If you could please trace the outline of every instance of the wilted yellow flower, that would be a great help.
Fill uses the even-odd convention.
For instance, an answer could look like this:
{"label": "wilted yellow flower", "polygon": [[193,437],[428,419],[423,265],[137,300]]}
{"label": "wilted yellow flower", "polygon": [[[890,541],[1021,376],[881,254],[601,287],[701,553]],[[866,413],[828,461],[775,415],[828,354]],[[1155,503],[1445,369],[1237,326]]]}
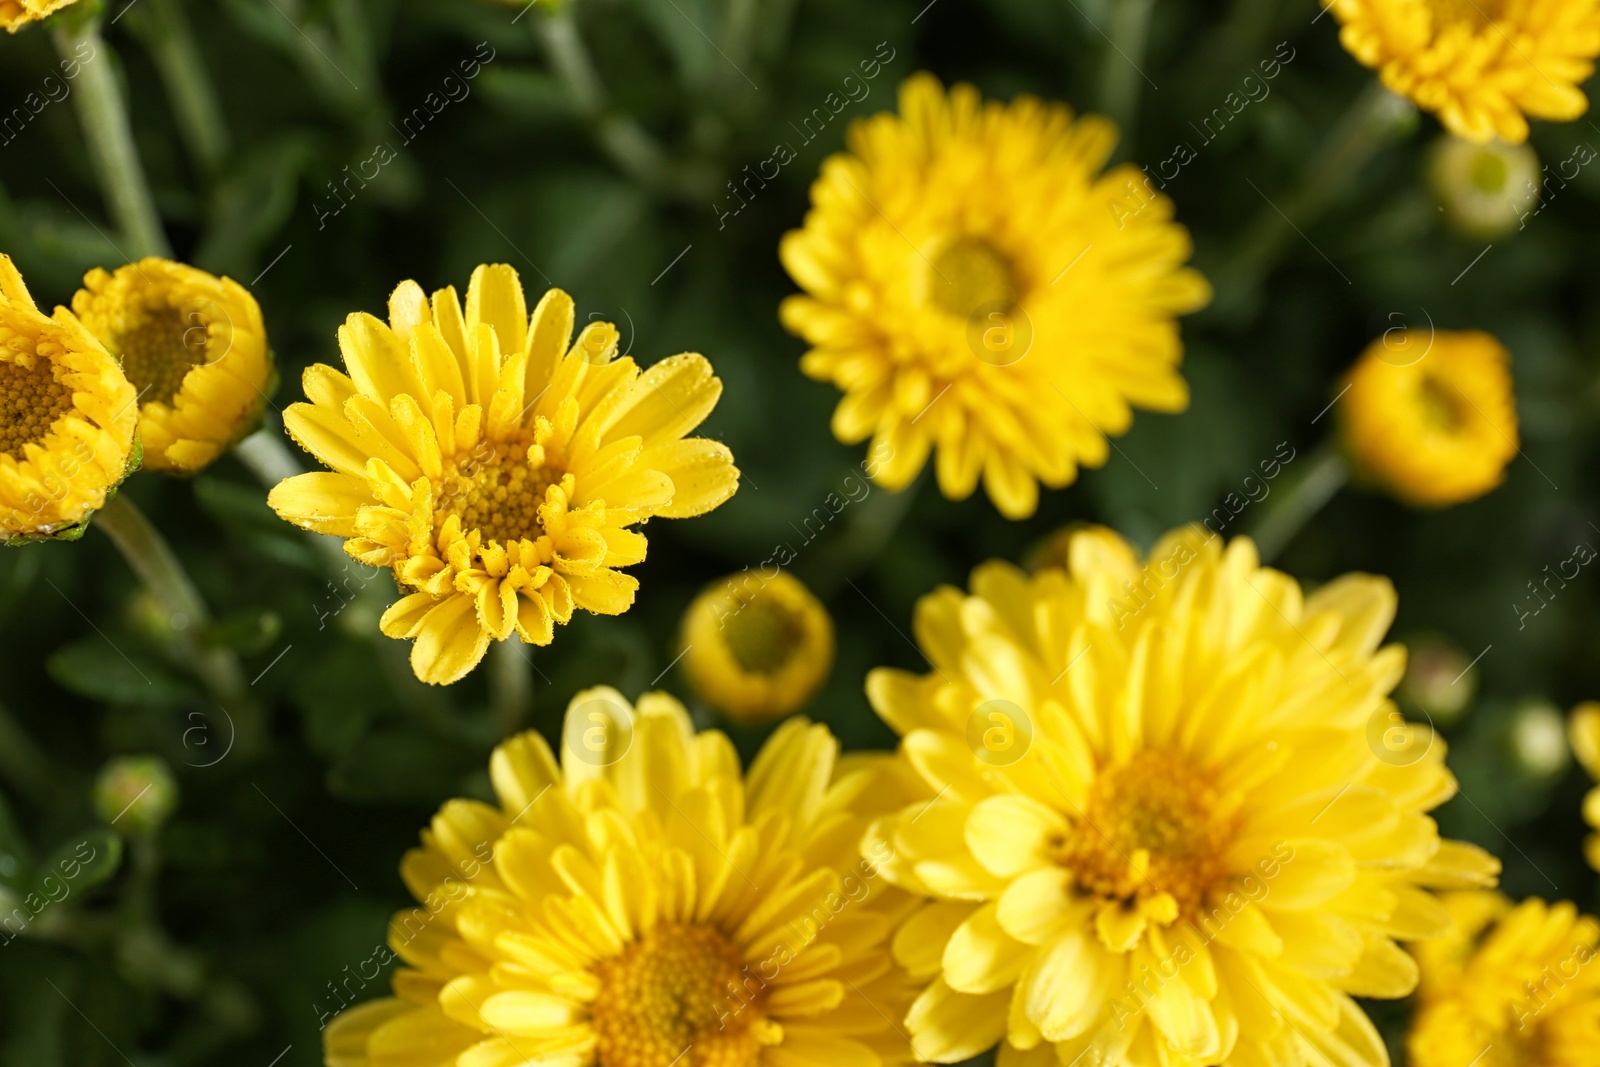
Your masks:
{"label": "wilted yellow flower", "polygon": [[1428,812],[1456,792],[1439,738],[1403,721],[1387,696],[1404,673],[1404,648],[1380,645],[1396,609],[1392,585],[1377,576],[1346,575],[1305,596],[1293,578],[1259,565],[1253,543],[1241,537],[1228,545],[1193,526],[1167,535],[1144,560],[1110,530],[1087,528],[1072,538],[1066,566],[1029,574],[995,561],[974,571],[970,593],[943,587],[918,604],[914,630],[932,673],[874,670],[866,688],[875,710],[902,735],[901,758],[922,779],[924,796],[875,824],[865,847],[894,848],[885,872],[893,883],[934,899],[909,918],[893,943],[898,959],[927,985],[906,1020],[915,1048],[935,1062],[961,1061],[1005,1038],[1002,1065],[1386,1065],[1384,1043],[1353,997],[1404,997],[1417,982],[1416,964],[1394,942],[1442,934],[1449,918],[1425,887],[1465,888],[1492,883],[1499,864],[1474,846],[1442,840]]}
{"label": "wilted yellow flower", "polygon": [[618,355],[618,332],[611,323],[590,322],[573,343],[574,304],[566,292],[549,290],[530,317],[516,271],[496,264],[474,270],[464,311],[453,287],[435,292],[430,302],[416,282],[403,282],[390,298],[388,325],[366,313],[352,314],[338,333],[348,375],[321,363],[308,368],[302,381],[310,402],[290,406],[284,426],[300,444],[333,470],[291,477],[271,491],[268,501],[282,517],[305,528],[346,538],[345,551],[364,564],[390,566],[405,596],[384,614],[380,628],[389,637],[415,640],[410,662],[420,680],[437,684],[456,682],[481,660],[490,640],[516,635],[524,642],[545,646],[576,609],[618,615],[632,605],[638,580],[617,570],[645,559],[646,538],[627,528],[653,517],[678,518],[703,514],[731,497],[739,477],[728,448],[716,441],[685,436],[709,415],[722,391],[709,363],[699,354],[672,355],[642,373],[631,358]]}
{"label": "wilted yellow flower", "polygon": [[1518,452],[1518,426],[1507,350],[1492,335],[1477,331],[1455,332],[1396,328],[1373,342],[1346,377],[1347,392],[1340,401],[1345,445],[1360,476],[1380,484],[1404,502],[1420,507],[1440,507],[1475,499],[1499,485],[1509,462]]}
{"label": "wilted yellow flower", "polygon": [[944,496],[964,500],[980,480],[1002,514],[1019,519],[1035,512],[1039,482],[1056,488],[1074,481],[1079,465],[1099,466],[1108,454],[1106,435],[1127,431],[1133,406],[1171,412],[1187,406],[1188,390],[1177,369],[1182,351],[1175,316],[1201,308],[1211,293],[1203,277],[1183,265],[1192,250],[1187,232],[1172,221],[1173,204],[1131,163],[1102,172],[1118,137],[1113,123],[1030,97],[984,103],[970,84],[946,90],[930,75],[919,73],[900,87],[900,114],[884,113],[851,125],[847,153],[825,160],[803,228],[782,239],[781,261],[807,295],[790,296],[781,306],[782,323],[813,346],[800,363],[808,377],[835,383],[845,394],[832,417],[833,433],[847,444],[873,437],[874,477],[890,490],[905,488],[937,447],[937,477]]}
{"label": "wilted yellow flower", "polygon": [[[1600,702],[1583,702],[1573,709],[1569,726],[1569,733],[1573,754],[1591,778],[1600,780]],[[1585,821],[1600,832],[1600,786],[1587,793],[1583,808]],[[1585,844],[1585,854],[1591,866],[1600,871],[1600,833],[1590,835]]]}
{"label": "wilted yellow flower", "polygon": [[1591,75],[1600,47],[1600,1],[1587,0],[1333,0],[1326,4],[1342,24],[1340,43],[1361,63],[1378,71],[1384,84],[1435,114],[1450,133],[1481,143],[1496,137],[1515,144],[1528,139],[1528,118],[1570,122],[1586,112],[1589,102],[1579,87]]}
{"label": "wilted yellow flower", "polygon": [[40,313],[10,257],[0,253],[0,542],[78,534],[85,519],[98,509],[136,461],[135,425],[137,421],[136,392],[101,343],[67,310],[59,307],[52,318]]}
{"label": "wilted yellow flower", "polygon": [[749,571],[712,582],[693,602],[685,615],[682,634],[683,662],[690,681],[703,700],[735,721],[754,722],[786,714],[805,705],[830,675],[835,649],[834,627],[825,607],[802,582],[781,570],[770,578]]}
{"label": "wilted yellow flower", "polygon": [[881,878],[877,858],[857,852],[867,817],[896,795],[893,767],[882,757],[842,757],[827,728],[792,719],[774,734],[742,778],[734,747],[721,732],[694,733],[684,708],[666,694],[647,694],[633,710],[615,689],[580,692],[568,709],[559,768],[540,735],[525,733],[497,747],[489,765],[499,807],[465,799],[447,802],[402,865],[402,876],[421,906],[395,915],[388,943],[405,965],[393,978],[395,997],[350,1008],[326,1027],[325,1050],[329,1067],[546,1064],[566,1067],[880,1067],[912,1059],[898,1023],[910,998],[910,984],[889,958],[888,935],[911,901]]}
{"label": "wilted yellow flower", "polygon": [[1447,937],[1412,947],[1421,971],[1420,1004],[1406,1039],[1410,1067],[1591,1067],[1600,1048],[1600,966],[1595,966],[1600,935],[1600,923],[1567,901],[1551,905],[1533,898],[1515,906],[1497,892],[1449,893],[1442,899],[1454,922]]}
{"label": "wilted yellow flower", "polygon": [[171,260],[149,257],[109,273],[97,268],[89,273],[72,303],[76,314],[122,364],[123,371],[139,393],[139,427],[146,469],[189,474],[209,465],[231,445],[256,428],[274,372],[257,301],[238,283]]}
{"label": "wilted yellow flower", "polygon": [[42,20],[55,12],[72,4],[76,0],[0,0],[0,27],[4,27],[8,32],[14,34],[23,26],[31,22]]}
{"label": "wilted yellow flower", "polygon": [[1429,182],[1449,224],[1465,235],[1486,240],[1500,237],[1524,226],[1523,216],[1537,205],[1544,178],[1536,151],[1527,144],[1512,145],[1496,140],[1478,144],[1452,136],[1442,137],[1432,151],[1428,168]]}

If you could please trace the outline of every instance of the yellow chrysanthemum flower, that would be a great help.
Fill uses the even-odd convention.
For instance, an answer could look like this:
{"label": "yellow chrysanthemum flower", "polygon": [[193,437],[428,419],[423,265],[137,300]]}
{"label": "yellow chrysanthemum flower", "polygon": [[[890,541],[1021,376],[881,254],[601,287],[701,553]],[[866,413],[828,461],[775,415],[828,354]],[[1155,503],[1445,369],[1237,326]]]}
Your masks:
{"label": "yellow chrysanthemum flower", "polygon": [[1293,578],[1261,566],[1248,538],[1227,545],[1195,526],[1168,534],[1142,563],[1122,539],[1102,528],[1077,533],[1066,566],[1029,574],[995,561],[975,570],[969,595],[947,586],[919,603],[914,628],[932,674],[880,669],[868,676],[868,694],[877,712],[903,736],[900,758],[922,778],[924,797],[876,823],[864,846],[893,850],[884,872],[896,884],[933,899],[908,919],[893,943],[898,959],[927,985],[906,1019],[914,1045],[930,1060],[954,1063],[1005,1039],[1000,1067],[1057,1065],[1278,1067],[1386,1065],[1384,1043],[1352,997],[1401,997],[1412,991],[1417,968],[1394,941],[1441,934],[1449,919],[1424,886],[1463,888],[1491,883],[1499,865],[1473,846],[1441,840],[1429,812],[1457,788],[1431,731],[1405,724],[1387,696],[1404,673],[1404,649],[1379,646],[1396,608],[1387,580],[1350,574],[1305,597]]}
{"label": "yellow chrysanthemum flower", "polygon": [[1475,499],[1501,484],[1507,466],[1518,451],[1518,426],[1507,350],[1491,334],[1475,331],[1427,331],[1396,328],[1373,342],[1348,374],[1340,403],[1345,445],[1359,476],[1380,484],[1404,502],[1421,507],[1440,507]]}
{"label": "yellow chrysanthemum flower", "polygon": [[1526,216],[1534,211],[1544,179],[1537,153],[1528,144],[1510,145],[1497,140],[1479,144],[1446,135],[1433,147],[1428,167],[1429,184],[1450,225],[1463,235],[1492,241],[1526,226]]}
{"label": "yellow chrysanthemum flower", "polygon": [[1600,0],[1331,0],[1326,4],[1341,22],[1340,40],[1346,50],[1363,64],[1378,71],[1384,84],[1435,114],[1452,134],[1481,143],[1496,137],[1514,144],[1528,139],[1528,118],[1568,122],[1586,113],[1589,103],[1579,86],[1589,78],[1600,50]]}
{"label": "yellow chrysanthemum flower", "polygon": [[[1573,754],[1592,779],[1600,780],[1600,702],[1583,702],[1573,709],[1569,725],[1569,735]],[[1600,787],[1596,787],[1586,795],[1583,808],[1585,822],[1600,831]],[[1600,871],[1600,832],[1586,838],[1585,854],[1591,866]]]}
{"label": "yellow chrysanthemum flower", "polygon": [[114,359],[69,311],[59,307],[52,318],[40,313],[10,257],[0,253],[0,542],[74,535],[136,462],[136,394]]}
{"label": "yellow chrysanthemum flower", "polygon": [[1405,1043],[1410,1067],[1593,1067],[1600,1046],[1600,967],[1593,966],[1600,953],[1600,924],[1567,901],[1551,905],[1534,898],[1516,906],[1496,892],[1448,893],[1442,900],[1455,923],[1447,937],[1414,947],[1421,974],[1421,1000]]}
{"label": "yellow chrysanthemum flower", "polygon": [[1211,290],[1199,274],[1182,266],[1192,251],[1187,232],[1172,221],[1173,205],[1135,165],[1123,164],[1102,173],[1118,135],[1113,123],[1028,97],[985,104],[970,84],[946,90],[930,75],[919,73],[901,86],[899,114],[883,113],[851,125],[848,150],[825,161],[804,226],[782,239],[781,261],[806,294],[787,298],[780,309],[784,325],[812,345],[800,366],[809,377],[835,383],[845,394],[832,419],[833,433],[846,444],[874,437],[875,479],[894,491],[907,486],[936,446],[939,488],[951,500],[969,497],[981,476],[987,493],[1005,516],[1023,519],[1037,507],[1038,483],[1060,488],[1075,479],[1078,465],[1099,466],[1108,454],[1106,435],[1127,431],[1133,406],[1171,412],[1187,406],[1188,390],[1177,369],[1182,353],[1175,316],[1204,306]]}
{"label": "yellow chrysanthemum flower", "polygon": [[324,1046],[329,1067],[479,1066],[537,1063],[563,1067],[877,1067],[911,1060],[897,1023],[910,999],[910,983],[891,961],[886,940],[911,899],[882,880],[876,860],[857,853],[865,822],[897,780],[883,757],[844,757],[825,727],[793,719],[774,734],[743,777],[733,745],[718,731],[695,734],[682,706],[665,694],[647,694],[634,711],[614,689],[598,688],[577,695],[567,713],[561,767],[537,733],[521,734],[497,748],[489,765],[499,807],[462,799],[445,804],[402,865],[402,876],[422,907],[396,914],[388,942],[406,966],[393,979],[395,997],[351,1008],[328,1025]]}
{"label": "yellow chrysanthemum flower", "polygon": [[4,27],[8,32],[14,34],[26,24],[41,20],[75,2],[75,0],[0,0],[0,27]]}
{"label": "yellow chrysanthemum flower", "polygon": [[149,257],[109,273],[98,268],[90,272],[73,300],[74,312],[120,362],[139,395],[139,427],[146,469],[187,475],[205,467],[256,427],[274,374],[263,319],[255,298],[237,283],[173,261]]}
{"label": "yellow chrysanthemum flower", "polygon": [[290,406],[284,426],[300,444],[333,470],[290,477],[269,494],[269,505],[298,526],[348,539],[344,549],[362,563],[391,567],[404,596],[384,614],[380,627],[387,636],[415,640],[410,662],[419,678],[435,685],[458,681],[482,659],[490,640],[510,637],[545,646],[576,609],[616,615],[631,607],[638,580],[617,570],[645,559],[646,538],[627,528],[655,516],[677,518],[702,515],[731,497],[739,478],[728,448],[717,441],[686,436],[710,414],[722,389],[705,358],[692,352],[666,358],[642,373],[631,358],[618,355],[618,332],[611,323],[590,322],[573,343],[574,305],[567,293],[550,289],[530,317],[516,271],[498,264],[474,270],[464,311],[453,287],[435,292],[430,302],[416,282],[403,282],[390,298],[388,325],[365,313],[351,315],[338,334],[348,375],[321,363],[308,368],[302,381],[310,402]]}
{"label": "yellow chrysanthemum flower", "polygon": [[771,577],[749,572],[727,576],[709,585],[693,602],[684,617],[682,634],[683,664],[692,685],[703,700],[737,722],[756,722],[786,714],[805,705],[830,675],[835,651],[834,625],[825,607],[800,580],[781,570]]}

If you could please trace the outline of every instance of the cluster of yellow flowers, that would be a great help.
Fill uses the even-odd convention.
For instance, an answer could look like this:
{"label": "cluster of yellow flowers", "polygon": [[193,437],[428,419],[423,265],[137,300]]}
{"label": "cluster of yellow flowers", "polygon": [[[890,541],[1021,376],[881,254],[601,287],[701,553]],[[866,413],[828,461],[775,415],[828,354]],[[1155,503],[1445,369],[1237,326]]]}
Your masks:
{"label": "cluster of yellow flowers", "polygon": [[47,316],[39,310],[9,256],[0,253],[0,543],[79,536],[87,520],[139,463],[152,470],[189,475],[208,465],[256,425],[271,385],[272,363],[260,310],[254,298],[239,284],[166,259],[147,258],[110,272],[91,270],[71,305]]}
{"label": "cluster of yellow flowers", "polygon": [[[1475,846],[1442,838],[1430,812],[1456,792],[1442,741],[1422,726],[1393,726],[1406,650],[1384,643],[1397,603],[1386,579],[1352,574],[1307,593],[1241,537],[1228,543],[1193,526],[1169,533],[1145,557],[1109,529],[1066,534],[1032,573],[995,561],[920,601],[912,629],[930,672],[875,669],[865,685],[873,709],[901,739],[895,753],[844,753],[825,727],[796,718],[778,728],[746,771],[721,731],[695,732],[686,709],[666,694],[580,693],[568,710],[559,756],[534,732],[509,738],[489,761],[497,804],[455,799],[442,807],[400,869],[418,905],[393,919],[394,996],[342,1012],[325,1032],[330,1066],[807,1067],[961,1061],[997,1046],[1000,1067],[1381,1067],[1389,1053],[1356,998],[1421,997],[1409,1047],[1418,1067],[1590,1064],[1600,1043],[1600,925],[1568,904],[1512,903],[1491,892],[1499,862]],[[978,487],[1013,520],[1105,458],[1137,408],[1173,412],[1188,404],[1177,319],[1210,299],[1173,206],[1131,163],[1108,167],[1118,133],[1109,121],[1025,96],[1005,105],[918,74],[902,86],[899,111],[859,121],[812,189],[812,211],[781,243],[781,260],[803,292],[783,303],[781,321],[809,345],[800,369],[842,391],[831,428],[843,443],[872,440],[879,484],[904,491],[933,456],[939,490],[958,501]],[[552,288],[530,306],[514,269],[485,264],[459,294],[402,282],[382,319],[353,313],[337,335],[345,369],[314,363],[284,421],[287,434],[327,468],[281,481],[268,503],[297,527],[341,538],[350,557],[391,571],[401,595],[380,620],[383,634],[410,641],[416,677],[438,685],[461,680],[500,639],[546,646],[576,610],[619,615],[633,604],[648,519],[697,517],[729,500],[740,480],[727,446],[693,434],[719,402],[721,382],[696,352],[637,366],[608,322],[578,326],[572,297]],[[199,471],[254,426],[274,376],[260,309],[240,285],[158,258],[88,275],[70,310],[41,313],[8,258],[0,255],[0,539],[76,533],[138,462],[173,474]],[[1525,141],[1528,117],[1573,119],[1600,43],[1600,1],[1333,0],[1345,48],[1465,139]],[[1339,390],[1342,446],[1357,476],[1418,507],[1458,504],[1496,487],[1519,446],[1507,350],[1483,332],[1391,331],[1361,355]],[[833,622],[812,592],[784,573],[710,586],[683,619],[684,670],[703,700],[733,720],[759,722],[806,705],[832,669]],[[1600,772],[1600,709],[1574,716],[1575,749]],[[12,30],[60,5],[0,0],[0,23]]]}

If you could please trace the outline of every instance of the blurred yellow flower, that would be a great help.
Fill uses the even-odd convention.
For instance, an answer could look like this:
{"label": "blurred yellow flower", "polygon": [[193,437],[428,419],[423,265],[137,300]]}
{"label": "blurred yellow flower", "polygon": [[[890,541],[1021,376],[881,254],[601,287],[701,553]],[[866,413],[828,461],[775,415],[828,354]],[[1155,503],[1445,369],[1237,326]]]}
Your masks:
{"label": "blurred yellow flower", "polygon": [[914,629],[932,673],[876,669],[866,686],[874,708],[903,738],[899,756],[923,781],[923,796],[874,825],[865,847],[894,848],[885,873],[894,883],[933,900],[911,916],[893,942],[897,958],[926,985],[906,1021],[915,1048],[937,1063],[963,1060],[1006,1038],[998,1063],[1007,1067],[1077,1064],[1387,1065],[1383,1041],[1353,997],[1401,998],[1415,987],[1416,965],[1394,942],[1442,934],[1449,918],[1425,887],[1464,888],[1492,884],[1499,864],[1474,846],[1443,840],[1428,812],[1456,792],[1440,738],[1401,719],[1388,695],[1404,673],[1404,648],[1380,645],[1397,607],[1390,582],[1367,574],[1338,577],[1307,597],[1290,576],[1259,566],[1254,545],[1243,537],[1227,545],[1194,526],[1167,534],[1143,561],[1112,531],[1088,527],[1072,537],[1066,565],[1028,575],[1006,563],[988,562],[973,572],[970,593],[943,587],[918,604]]}
{"label": "blurred yellow flower", "polygon": [[1341,22],[1340,43],[1361,63],[1378,71],[1384,85],[1437,115],[1446,130],[1481,144],[1495,137],[1517,144],[1528,139],[1528,118],[1568,122],[1586,113],[1589,102],[1579,87],[1589,78],[1600,50],[1600,0],[1332,0],[1325,4]]}
{"label": "blurred yellow flower", "polygon": [[84,520],[103,505],[108,494],[137,462],[135,428],[138,416],[135,391],[101,343],[67,310],[59,307],[52,318],[40,313],[10,257],[0,253],[0,542],[80,534]]}
{"label": "blurred yellow flower", "polygon": [[1508,464],[1518,452],[1518,426],[1507,350],[1491,334],[1475,331],[1427,331],[1397,328],[1374,340],[1346,377],[1347,392],[1340,401],[1345,445],[1359,475],[1385,487],[1405,503],[1421,507],[1441,507],[1475,499],[1501,484]]}
{"label": "blurred yellow flower", "polygon": [[738,722],[756,722],[786,714],[805,705],[830,675],[835,649],[834,625],[825,607],[802,582],[781,569],[771,579],[750,571],[728,576],[709,585],[693,602],[685,615],[682,634],[683,664],[695,691],[711,706]]}
{"label": "blurred yellow flower", "polygon": [[497,747],[489,765],[499,807],[465,799],[447,802],[401,865],[404,881],[422,906],[395,915],[388,943],[406,966],[393,976],[394,997],[345,1010],[324,1032],[329,1067],[547,1064],[565,1067],[875,1067],[911,1061],[898,1023],[910,998],[909,982],[889,960],[888,933],[912,902],[881,878],[876,859],[857,852],[867,817],[896,795],[892,765],[883,757],[842,757],[827,728],[792,719],[776,732],[742,777],[734,747],[721,732],[694,733],[684,708],[666,694],[646,694],[634,709],[614,690],[599,687],[579,694],[568,709],[559,768],[541,736],[527,732]]}
{"label": "blurred yellow flower", "polygon": [[1442,137],[1431,152],[1428,168],[1429,183],[1451,226],[1465,235],[1492,241],[1525,226],[1524,215],[1536,206],[1544,177],[1537,153],[1527,144],[1510,145],[1497,140],[1479,144],[1451,136]]}
{"label": "blurred yellow flower", "polygon": [[1551,905],[1533,898],[1516,906],[1496,892],[1447,893],[1442,900],[1453,920],[1452,930],[1443,938],[1413,947],[1421,972],[1420,1002],[1405,1043],[1410,1067],[1591,1067],[1600,1048],[1600,967],[1595,966],[1600,924],[1567,901]]}
{"label": "blurred yellow flower", "polygon": [[1203,276],[1183,266],[1192,248],[1186,231],[1172,221],[1173,205],[1134,164],[1103,170],[1118,136],[1112,122],[1028,97],[985,104],[970,84],[946,91],[934,77],[919,73],[901,86],[899,114],[885,113],[852,124],[847,153],[825,160],[803,228],[783,237],[781,261],[806,294],[791,296],[781,306],[782,323],[812,346],[800,365],[807,376],[836,384],[845,393],[831,421],[834,434],[846,444],[874,438],[875,479],[894,491],[909,485],[936,446],[940,491],[953,500],[970,496],[981,474],[986,491],[1003,515],[1022,519],[1036,510],[1039,482],[1058,488],[1074,480],[1079,465],[1099,466],[1108,454],[1106,435],[1127,431],[1134,406],[1171,413],[1188,405],[1176,316],[1204,306],[1211,292]]}
{"label": "blurred yellow flower", "polygon": [[[1589,701],[1580,704],[1572,711],[1569,727],[1569,734],[1573,754],[1591,778],[1600,780],[1600,702]],[[1587,793],[1583,808],[1585,822],[1600,832],[1600,786]],[[1585,854],[1591,866],[1600,871],[1600,833],[1595,833],[1585,840]]]}
{"label": "blurred yellow flower", "polygon": [[388,325],[367,313],[352,314],[338,334],[348,375],[321,363],[308,368],[302,381],[310,402],[290,406],[284,426],[300,444],[333,470],[288,478],[268,495],[278,515],[305,528],[346,538],[345,550],[362,563],[391,567],[404,595],[384,614],[380,628],[389,637],[415,640],[410,661],[419,679],[439,685],[457,681],[481,660],[492,638],[546,645],[576,609],[618,615],[632,605],[638,580],[617,570],[645,559],[646,538],[628,528],[653,517],[678,518],[703,514],[730,498],[738,484],[730,450],[715,440],[685,436],[711,414],[722,388],[704,357],[690,353],[666,358],[642,373],[630,357],[618,355],[618,331],[609,323],[591,322],[573,342],[575,308],[568,294],[552,288],[529,317],[520,279],[509,265],[477,267],[463,309],[453,286],[427,296],[413,280],[402,283],[390,298]]}
{"label": "blurred yellow flower", "polygon": [[90,272],[72,302],[76,315],[122,363],[123,371],[139,393],[139,429],[146,469],[186,475],[201,470],[258,425],[274,373],[261,312],[252,295],[237,283],[173,261],[149,257],[110,272],[98,268]]}
{"label": "blurred yellow flower", "polygon": [[0,0],[0,27],[4,27],[8,32],[14,34],[23,26],[32,22],[41,20],[75,2],[75,0]]}

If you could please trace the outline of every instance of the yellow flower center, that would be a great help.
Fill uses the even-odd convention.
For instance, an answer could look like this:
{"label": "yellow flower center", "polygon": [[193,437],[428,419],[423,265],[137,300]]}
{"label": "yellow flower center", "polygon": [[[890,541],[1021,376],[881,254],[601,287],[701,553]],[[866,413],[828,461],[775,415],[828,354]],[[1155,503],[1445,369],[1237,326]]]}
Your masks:
{"label": "yellow flower center", "polygon": [[600,1067],[729,1067],[748,1067],[757,1061],[762,1045],[775,1043],[777,1027],[765,1019],[764,983],[745,968],[741,953],[716,930],[702,925],[665,924],[596,969],[602,986],[590,1009],[597,1038],[596,1054]]}
{"label": "yellow flower center", "polygon": [[1424,374],[1419,383],[1417,397],[1424,421],[1427,425],[1447,434],[1457,434],[1467,422],[1466,399],[1454,383],[1444,382],[1431,375]]}
{"label": "yellow flower center", "polygon": [[1104,770],[1093,784],[1083,818],[1063,844],[1063,864],[1073,872],[1080,887],[1099,896],[1132,903],[1167,893],[1176,901],[1182,914],[1195,912],[1209,890],[1227,879],[1224,855],[1233,835],[1236,814],[1225,807],[1213,783],[1178,754],[1147,750],[1134,755],[1126,764]]}
{"label": "yellow flower center", "polygon": [[199,313],[161,304],[135,311],[108,344],[113,354],[120,356],[124,373],[138,391],[140,405],[154,402],[170,404],[191,369],[207,364],[208,324]]}
{"label": "yellow flower center", "polygon": [[1503,0],[1425,0],[1433,16],[1436,31],[1461,26],[1476,30],[1486,28],[1502,16]]}
{"label": "yellow flower center", "polygon": [[528,460],[532,431],[498,442],[483,442],[473,452],[457,457],[446,466],[436,512],[440,521],[450,515],[459,516],[464,532],[479,531],[484,539],[510,544],[522,539],[535,540],[545,532],[537,513],[549,486],[559,482],[563,473],[547,465],[533,466]]}
{"label": "yellow flower center", "polygon": [[25,458],[24,445],[41,441],[58,418],[72,407],[72,391],[56,379],[49,362],[36,356],[15,353],[10,360],[0,359],[0,452],[21,461]]}
{"label": "yellow flower center", "polygon": [[1506,184],[1509,174],[1509,166],[1506,159],[1496,151],[1485,149],[1474,154],[1470,166],[1470,180],[1477,189],[1486,194],[1491,194],[1502,190]]}
{"label": "yellow flower center", "polygon": [[1008,308],[1016,301],[1018,294],[1012,263],[1007,257],[981,238],[962,236],[947,242],[933,259],[929,287],[931,298],[938,307],[956,316],[967,317],[986,305],[1001,305],[997,310]]}
{"label": "yellow flower center", "polygon": [[749,673],[766,674],[776,673],[790,658],[802,643],[804,636],[803,621],[786,606],[770,596],[758,596],[743,603],[742,608],[727,618],[724,629],[724,639],[730,653],[740,668]]}

